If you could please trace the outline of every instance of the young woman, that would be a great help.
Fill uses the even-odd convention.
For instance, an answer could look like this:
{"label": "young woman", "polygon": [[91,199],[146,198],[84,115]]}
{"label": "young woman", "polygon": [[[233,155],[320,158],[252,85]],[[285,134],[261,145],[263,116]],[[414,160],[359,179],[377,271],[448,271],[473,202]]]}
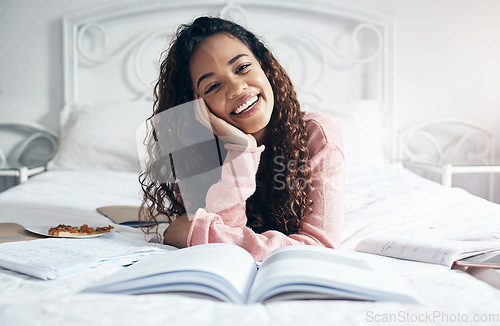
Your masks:
{"label": "young woman", "polygon": [[[225,141],[223,146],[227,151],[219,180],[210,187],[206,194],[206,205],[187,213],[186,206],[168,158],[155,153],[153,149],[161,139],[154,132],[151,138],[148,168],[140,176],[144,194],[142,219],[154,226],[160,216],[167,216],[171,222],[164,234],[164,243],[180,247],[216,242],[232,243],[245,248],[260,262],[270,251],[283,246],[301,244],[336,247],[339,241],[344,215],[344,157],[339,126],[329,115],[310,112],[302,112],[290,79],[273,55],[255,35],[235,23],[218,18],[200,17],[190,24],[181,26],[162,63],[159,79],[155,87],[155,109],[151,120],[174,107],[197,99],[196,118],[199,128],[208,128],[220,139]],[[168,128],[182,134],[183,130],[177,122]]]}

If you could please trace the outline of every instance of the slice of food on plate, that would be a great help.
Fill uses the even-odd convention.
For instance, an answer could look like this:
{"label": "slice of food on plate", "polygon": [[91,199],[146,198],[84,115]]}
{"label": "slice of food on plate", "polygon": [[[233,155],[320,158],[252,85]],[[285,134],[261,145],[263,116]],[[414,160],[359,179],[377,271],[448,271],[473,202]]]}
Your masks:
{"label": "slice of food on plate", "polygon": [[89,227],[86,223],[78,227],[68,225],[60,224],[56,227],[49,228],[48,234],[52,236],[66,237],[79,236],[84,236],[100,234],[107,233],[111,231],[114,227],[110,225],[101,227]]}

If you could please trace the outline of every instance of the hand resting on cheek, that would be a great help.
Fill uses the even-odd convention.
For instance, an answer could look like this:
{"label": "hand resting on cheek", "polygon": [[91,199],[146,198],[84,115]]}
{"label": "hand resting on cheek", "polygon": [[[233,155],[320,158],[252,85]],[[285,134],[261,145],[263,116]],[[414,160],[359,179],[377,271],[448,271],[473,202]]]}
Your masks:
{"label": "hand resting on cheek", "polygon": [[197,120],[203,125],[209,129],[218,137],[225,142],[246,146],[254,148],[258,146],[256,140],[251,134],[246,134],[241,130],[213,114],[207,106],[203,98],[200,98],[198,94],[194,93],[195,101],[195,115]]}

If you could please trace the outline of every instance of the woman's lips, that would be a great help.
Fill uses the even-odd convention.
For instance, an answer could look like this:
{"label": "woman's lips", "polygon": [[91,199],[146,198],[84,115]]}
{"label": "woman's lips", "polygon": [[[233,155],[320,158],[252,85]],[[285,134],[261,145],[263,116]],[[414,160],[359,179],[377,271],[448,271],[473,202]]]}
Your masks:
{"label": "woman's lips", "polygon": [[257,96],[257,101],[244,110],[241,113],[237,114],[233,113],[230,115],[234,118],[248,118],[254,115],[260,108],[262,99],[260,95]]}
{"label": "woman's lips", "polygon": [[231,113],[235,113],[239,111],[242,112],[241,107],[245,107],[245,105],[255,101],[255,98],[260,94],[251,93],[249,94],[248,94],[238,101],[238,102],[233,109]]}

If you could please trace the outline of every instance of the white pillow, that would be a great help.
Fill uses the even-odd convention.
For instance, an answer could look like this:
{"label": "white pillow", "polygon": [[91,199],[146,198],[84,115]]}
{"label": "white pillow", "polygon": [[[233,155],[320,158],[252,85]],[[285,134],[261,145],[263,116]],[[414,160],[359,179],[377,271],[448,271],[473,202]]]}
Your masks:
{"label": "white pillow", "polygon": [[379,101],[370,99],[347,102],[304,106],[311,111],[320,111],[329,114],[334,117],[341,126],[344,151],[346,159],[346,170],[349,170],[361,167],[380,166],[385,164],[384,145],[385,141],[382,111]]}
{"label": "white pillow", "polygon": [[55,156],[48,164],[48,169],[92,169],[126,171],[140,171],[139,160],[136,145],[136,130],[153,111],[153,102],[145,100],[135,100],[121,103],[91,104],[68,103],[63,109],[60,116],[61,132],[59,148]]}

